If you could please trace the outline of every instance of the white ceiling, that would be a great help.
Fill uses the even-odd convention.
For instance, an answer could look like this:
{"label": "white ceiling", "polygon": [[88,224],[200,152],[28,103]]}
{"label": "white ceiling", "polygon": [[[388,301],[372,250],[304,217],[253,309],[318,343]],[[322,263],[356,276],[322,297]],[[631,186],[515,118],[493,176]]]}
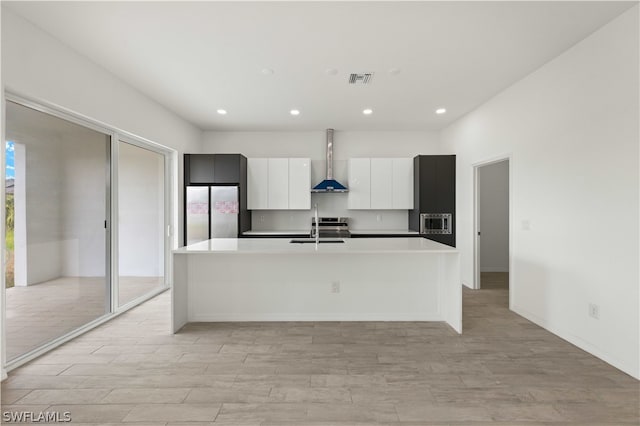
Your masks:
{"label": "white ceiling", "polygon": [[[203,130],[314,130],[332,127],[342,130],[430,130],[444,127],[553,58],[635,4],[627,2],[205,2],[1,2],[6,6]],[[376,72],[370,86],[348,86],[349,72]],[[449,111],[444,116],[434,114],[434,109],[443,106]],[[295,118],[288,113],[292,107],[302,112]],[[363,116],[363,108],[373,108],[373,115]],[[215,113],[220,107],[229,112],[225,117]],[[262,74],[264,68],[275,70],[271,76]],[[337,75],[327,75],[326,69],[337,69]],[[396,76],[388,72],[395,67],[401,70]]]}

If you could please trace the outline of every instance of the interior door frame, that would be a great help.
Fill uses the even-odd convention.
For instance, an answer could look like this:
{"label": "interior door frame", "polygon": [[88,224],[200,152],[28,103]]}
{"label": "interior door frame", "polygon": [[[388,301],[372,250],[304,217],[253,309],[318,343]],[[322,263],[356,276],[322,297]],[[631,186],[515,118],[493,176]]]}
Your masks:
{"label": "interior door frame", "polygon": [[478,233],[480,231],[480,204],[479,171],[481,167],[507,161],[509,168],[508,181],[509,193],[508,214],[509,246],[508,250],[509,254],[508,260],[509,270],[509,306],[511,309],[513,297],[513,260],[512,256],[513,224],[513,187],[512,183],[513,169],[513,160],[511,153],[490,158],[479,162],[472,163],[473,171],[473,231],[472,235],[473,243],[473,289],[481,289],[480,270],[480,239]]}

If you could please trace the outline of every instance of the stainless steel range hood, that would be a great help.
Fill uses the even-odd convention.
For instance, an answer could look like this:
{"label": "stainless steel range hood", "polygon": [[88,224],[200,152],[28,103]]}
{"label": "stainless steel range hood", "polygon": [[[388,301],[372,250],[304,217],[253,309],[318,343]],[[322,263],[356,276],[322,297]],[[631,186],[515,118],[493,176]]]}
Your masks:
{"label": "stainless steel range hood", "polygon": [[311,192],[348,192],[348,188],[333,178],[333,137],[334,129],[326,129],[326,141],[327,145],[326,154],[326,178],[311,189]]}

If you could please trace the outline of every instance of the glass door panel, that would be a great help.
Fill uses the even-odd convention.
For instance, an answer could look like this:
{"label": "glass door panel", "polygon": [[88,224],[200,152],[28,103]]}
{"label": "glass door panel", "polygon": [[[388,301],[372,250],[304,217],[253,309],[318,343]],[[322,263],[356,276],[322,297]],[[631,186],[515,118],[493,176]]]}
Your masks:
{"label": "glass door panel", "polygon": [[118,305],[121,306],[153,291],[166,286],[165,272],[165,158],[163,154],[120,141],[119,145],[118,178],[119,256]]}
{"label": "glass door panel", "polygon": [[60,337],[110,312],[110,286],[107,272],[109,263],[108,238],[107,230],[109,201],[108,197],[110,136],[14,102],[6,101],[6,135],[5,148],[12,153],[5,165],[6,181],[11,187],[11,218],[5,222],[7,233],[6,247],[11,266],[7,268],[6,309],[6,328],[7,360],[11,361]]}

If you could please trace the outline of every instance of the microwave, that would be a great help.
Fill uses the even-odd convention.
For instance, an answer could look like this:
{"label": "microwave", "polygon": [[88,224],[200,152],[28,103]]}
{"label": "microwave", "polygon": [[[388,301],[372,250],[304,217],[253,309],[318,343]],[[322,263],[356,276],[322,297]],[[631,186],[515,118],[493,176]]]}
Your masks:
{"label": "microwave", "polygon": [[420,234],[452,234],[452,214],[448,213],[422,213],[420,216]]}

